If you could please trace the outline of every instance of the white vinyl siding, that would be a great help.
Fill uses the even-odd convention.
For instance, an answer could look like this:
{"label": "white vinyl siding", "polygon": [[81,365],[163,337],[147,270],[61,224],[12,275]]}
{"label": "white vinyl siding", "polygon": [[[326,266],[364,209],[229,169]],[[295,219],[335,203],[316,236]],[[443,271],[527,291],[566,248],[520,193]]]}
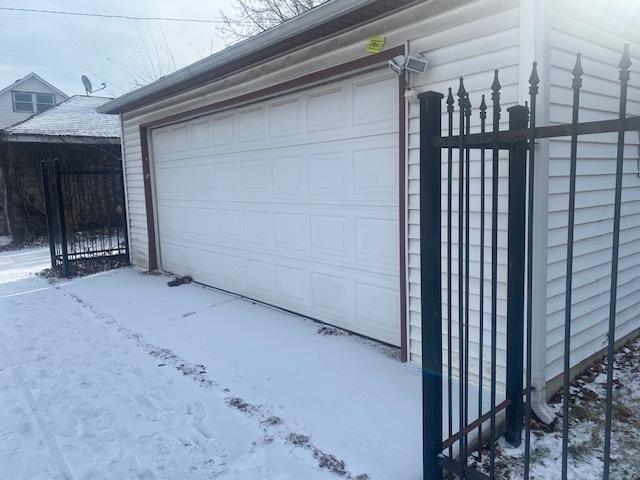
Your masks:
{"label": "white vinyl siding", "polygon": [[145,203],[144,180],[141,158],[141,146],[138,124],[123,121],[123,147],[125,176],[127,184],[127,193],[129,228],[129,232],[132,264],[148,268],[148,252],[147,219]]}
{"label": "white vinyl siding", "polygon": [[[53,99],[52,107],[68,98],[52,88],[35,77],[31,77],[7,88],[0,95],[0,129],[7,127],[31,117],[38,108],[38,96],[43,95],[47,97],[45,103],[45,97],[41,97],[40,104],[41,108],[45,107],[44,103],[49,105],[49,100]],[[22,111],[16,111],[14,101],[14,93],[22,92],[29,96],[32,108],[26,109],[26,101],[23,104],[26,110]],[[26,95],[20,99],[26,100]]]}
{"label": "white vinyl siding", "polygon": [[[497,2],[476,2],[472,5],[481,9],[465,23],[457,22],[460,11],[448,12],[432,22],[449,22],[451,28],[409,41],[410,53],[422,53],[430,62],[427,72],[415,79],[419,91],[432,90],[445,93],[452,86],[456,105],[454,126],[458,124],[458,99],[455,95],[459,84],[458,76],[464,76],[466,88],[473,106],[472,130],[477,131],[479,124],[478,108],[482,94],[486,94],[488,105],[494,69],[499,68],[502,87],[502,129],[506,128],[508,117],[507,109],[518,101],[519,55],[519,1],[501,2],[500,8],[494,8]],[[421,362],[419,199],[419,104],[411,102],[408,111],[408,275],[409,287],[408,316],[410,327],[410,356],[412,361]],[[471,226],[470,251],[470,370],[472,379],[477,378],[479,353],[479,323],[480,175],[479,155],[475,151],[472,157],[470,187],[472,191],[470,221]],[[506,275],[506,245],[507,171],[506,156],[501,155],[500,168],[498,290],[498,380],[504,377],[505,355]],[[458,375],[458,348],[457,227],[458,222],[457,167],[458,152],[454,149],[454,163],[452,241],[453,260],[452,277],[452,290],[453,374]],[[486,198],[485,235],[484,346],[483,376],[489,378],[491,302],[491,289],[489,264],[491,253],[491,196]],[[443,344],[446,348],[447,322],[446,259],[447,218],[444,212],[442,217],[443,323]],[[442,206],[447,209],[446,152],[443,152]],[[486,154],[486,195],[490,194],[491,151]],[[447,134],[447,115],[442,115],[443,134]],[[492,109],[488,109],[487,130],[491,128]],[[433,31],[427,20],[424,24],[424,32]],[[443,360],[446,367],[447,357],[445,348]],[[445,97],[442,104],[446,110]]]}
{"label": "white vinyl siding", "polygon": [[[584,77],[581,99],[580,121],[592,121],[617,118],[619,103],[618,65],[624,41],[629,42],[633,60],[629,93],[628,115],[640,115],[640,28],[623,17],[623,8],[601,0],[578,1],[570,0],[554,0],[552,4],[550,37],[551,55],[550,123],[566,123],[571,121],[571,72],[577,51],[583,54]],[[617,134],[581,136],[578,147],[572,311],[571,364],[575,365],[606,348],[609,311],[609,296]],[[566,253],[570,138],[550,141],[549,174],[547,304],[547,380],[561,374],[563,360]],[[620,338],[640,328],[640,178],[638,174],[638,132],[627,132],[623,184],[616,337]]]}

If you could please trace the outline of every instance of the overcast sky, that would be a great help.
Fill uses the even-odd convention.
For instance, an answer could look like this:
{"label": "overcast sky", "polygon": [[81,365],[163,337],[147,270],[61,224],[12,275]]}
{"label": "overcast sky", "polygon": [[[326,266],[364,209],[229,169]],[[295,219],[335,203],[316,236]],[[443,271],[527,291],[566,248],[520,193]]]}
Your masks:
{"label": "overcast sky", "polygon": [[[95,89],[103,82],[107,82],[108,88],[99,94],[114,97],[133,89],[137,82],[147,83],[153,75],[167,74],[175,62],[178,69],[226,46],[217,24],[210,24],[128,20],[0,11],[0,89],[33,71],[68,95],[85,94],[80,78],[83,73],[90,78]],[[11,7],[138,16],[193,18],[211,19],[220,17],[220,10],[233,15],[232,0],[25,0],[0,0],[0,7]]]}

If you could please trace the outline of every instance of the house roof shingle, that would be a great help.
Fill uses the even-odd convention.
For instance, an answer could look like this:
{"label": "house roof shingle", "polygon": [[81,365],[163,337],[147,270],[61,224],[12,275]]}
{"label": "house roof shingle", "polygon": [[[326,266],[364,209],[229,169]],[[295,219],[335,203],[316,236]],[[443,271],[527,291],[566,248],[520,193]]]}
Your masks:
{"label": "house roof shingle", "polygon": [[93,97],[76,95],[44,112],[33,116],[26,120],[5,129],[4,133],[9,136],[22,136],[27,135],[61,137],[114,138],[120,138],[121,134],[120,122],[118,115],[98,113],[95,109],[112,99],[101,97]]}

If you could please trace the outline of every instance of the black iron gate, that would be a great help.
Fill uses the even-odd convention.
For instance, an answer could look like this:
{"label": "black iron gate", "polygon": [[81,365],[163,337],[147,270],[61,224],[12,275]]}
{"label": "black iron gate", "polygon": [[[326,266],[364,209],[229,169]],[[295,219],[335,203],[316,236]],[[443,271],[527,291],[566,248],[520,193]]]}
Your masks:
{"label": "black iron gate", "polygon": [[[473,104],[461,78],[455,99],[451,88],[446,99],[446,111],[442,110],[443,95],[435,91],[420,94],[420,213],[423,377],[423,431],[424,479],[441,479],[445,473],[458,478],[480,479],[495,478],[496,440],[501,432],[513,446],[525,442],[524,478],[529,479],[531,439],[532,273],[535,143],[539,139],[559,137],[571,138],[567,247],[562,431],[563,435],[561,478],[567,479],[569,411],[573,257],[578,136],[614,132],[618,137],[616,164],[607,356],[613,358],[616,328],[616,303],[625,131],[640,131],[640,117],[626,117],[627,95],[631,61],[626,45],[620,65],[619,118],[580,124],[579,117],[583,70],[579,54],[572,72],[573,107],[571,124],[537,127],[535,114],[540,82],[535,63],[531,74],[528,105],[508,108],[508,130],[500,130],[501,109],[499,73],[496,69],[488,107],[484,94],[478,105],[479,132],[471,133]],[[603,479],[609,479],[612,418],[613,361],[607,362],[607,381]],[[488,475],[468,466],[467,460],[473,449],[482,460],[483,446],[489,457]],[[499,288],[506,290],[506,315],[499,315]],[[502,351],[504,358],[499,362],[498,336],[504,336]],[[448,120],[443,136],[442,116]],[[491,114],[490,132],[487,123],[488,110]],[[506,241],[500,236],[506,229]],[[498,372],[500,362],[505,371]]]}
{"label": "black iron gate", "polygon": [[128,239],[126,221],[124,183],[120,159],[104,160],[92,165],[79,161],[54,160],[42,162],[42,177],[47,217],[47,225],[52,268],[61,268],[64,276],[69,276],[74,262],[112,257],[117,258],[124,262],[128,259]]}

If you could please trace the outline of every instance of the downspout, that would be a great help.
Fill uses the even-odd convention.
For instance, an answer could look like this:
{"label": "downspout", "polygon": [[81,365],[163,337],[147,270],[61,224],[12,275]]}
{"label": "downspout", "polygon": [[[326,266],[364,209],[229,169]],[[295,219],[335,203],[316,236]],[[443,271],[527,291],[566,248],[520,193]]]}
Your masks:
{"label": "downspout", "polygon": [[125,209],[125,216],[126,230],[125,234],[128,236],[127,241],[128,250],[127,254],[129,263],[133,265],[133,258],[131,244],[131,239],[130,208],[128,194],[128,189],[127,172],[125,158],[124,131],[124,126],[123,113],[119,114],[120,132],[120,144],[122,168]]}
{"label": "downspout", "polygon": [[[547,297],[547,283],[548,207],[549,157],[549,140],[539,140],[536,146],[534,182],[533,243],[532,326],[532,389],[531,402],[532,410],[539,420],[548,425],[555,420],[556,415],[546,401]],[[548,125],[550,105],[550,75],[549,71],[550,49],[549,43],[550,35],[550,15],[551,5],[549,0],[520,0],[520,62],[519,87],[521,104],[528,100],[529,87],[528,80],[533,60],[538,61],[538,71],[541,78],[537,112],[537,125]]]}
{"label": "downspout", "polygon": [[[403,158],[405,175],[404,178],[404,237],[402,240],[404,244],[405,293],[405,311],[403,312],[406,326],[405,333],[406,356],[405,361],[411,362],[411,332],[410,311],[409,307],[410,303],[409,274],[409,175],[409,105],[410,101],[406,98],[408,75],[406,72],[403,78],[404,83],[403,87],[404,115],[404,145]],[[410,55],[410,43],[408,38],[404,43],[404,55]]]}

